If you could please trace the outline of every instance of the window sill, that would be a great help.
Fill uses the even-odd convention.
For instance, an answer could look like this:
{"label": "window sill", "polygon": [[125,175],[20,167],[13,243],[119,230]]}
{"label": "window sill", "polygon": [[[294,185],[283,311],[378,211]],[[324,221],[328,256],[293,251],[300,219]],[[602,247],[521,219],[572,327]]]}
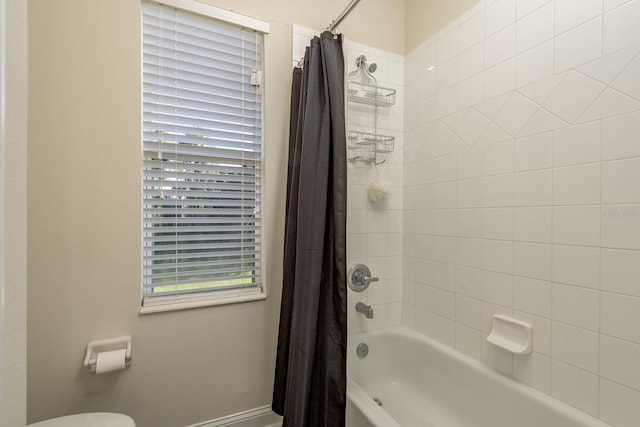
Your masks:
{"label": "window sill", "polygon": [[222,305],[246,302],[264,300],[266,299],[266,294],[262,292],[253,294],[228,297],[221,297],[188,301],[162,303],[158,302],[148,306],[140,307],[139,314],[148,314],[161,312],[174,311],[211,306]]}

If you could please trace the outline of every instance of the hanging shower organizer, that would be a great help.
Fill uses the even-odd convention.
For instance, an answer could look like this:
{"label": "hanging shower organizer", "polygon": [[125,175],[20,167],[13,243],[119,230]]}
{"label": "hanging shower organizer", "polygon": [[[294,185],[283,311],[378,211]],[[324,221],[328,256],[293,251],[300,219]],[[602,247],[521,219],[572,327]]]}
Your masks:
{"label": "hanging shower organizer", "polygon": [[[371,112],[373,116],[373,124],[370,131],[348,130],[347,135],[347,148],[352,151],[354,155],[348,156],[348,160],[353,163],[376,164],[382,164],[386,160],[378,161],[378,154],[392,153],[394,149],[395,137],[378,133],[378,119],[379,109],[394,106],[396,90],[379,86],[372,74],[377,68],[376,64],[369,64],[365,56],[361,55],[356,60],[357,70],[349,74],[347,82],[348,88],[347,98],[349,102],[372,107]],[[364,154],[359,154],[364,150]]]}

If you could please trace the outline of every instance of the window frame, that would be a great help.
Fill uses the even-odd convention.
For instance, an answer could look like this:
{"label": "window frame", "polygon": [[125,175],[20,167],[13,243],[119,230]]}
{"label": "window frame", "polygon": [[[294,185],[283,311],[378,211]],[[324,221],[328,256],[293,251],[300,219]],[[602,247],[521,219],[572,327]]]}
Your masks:
{"label": "window frame", "polygon": [[[141,204],[142,233],[141,240],[141,293],[139,314],[188,309],[198,307],[211,306],[266,299],[266,288],[264,278],[264,217],[262,209],[264,205],[264,177],[265,134],[264,130],[265,102],[264,79],[259,75],[262,94],[260,98],[261,108],[260,115],[261,125],[260,138],[261,150],[259,158],[260,164],[259,186],[260,190],[260,201],[258,205],[260,210],[260,239],[255,244],[258,249],[260,269],[258,283],[260,284],[249,291],[242,292],[237,289],[229,289],[196,291],[188,294],[161,295],[149,298],[145,293],[146,280],[144,260],[145,251],[150,250],[144,246],[146,240],[144,235],[145,215],[146,210],[143,191],[140,196]],[[269,24],[263,21],[223,9],[195,0],[141,0],[140,26],[141,48],[141,113],[145,111],[143,106],[144,98],[144,85],[145,81],[142,72],[143,58],[145,53],[143,45],[143,8],[145,3],[175,8],[185,12],[189,12],[249,30],[252,30],[260,35],[261,41],[262,66],[260,71],[264,76],[265,50],[265,37],[269,30]],[[141,130],[141,153],[144,153],[144,126]],[[141,170],[143,180],[146,173],[141,161]],[[142,116],[140,124],[145,121]]]}

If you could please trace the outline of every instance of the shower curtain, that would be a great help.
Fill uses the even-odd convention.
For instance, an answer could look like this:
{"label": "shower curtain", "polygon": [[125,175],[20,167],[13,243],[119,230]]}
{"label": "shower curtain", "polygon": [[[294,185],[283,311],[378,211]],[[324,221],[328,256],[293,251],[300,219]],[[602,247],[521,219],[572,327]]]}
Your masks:
{"label": "shower curtain", "polygon": [[327,31],[313,39],[305,54],[303,69],[294,68],[292,91],[284,259],[283,288],[272,409],[284,417],[283,427],[344,426],[346,401],[346,347],[347,339],[346,316],[346,194],[347,189],[344,91],[344,65],[341,36]]}

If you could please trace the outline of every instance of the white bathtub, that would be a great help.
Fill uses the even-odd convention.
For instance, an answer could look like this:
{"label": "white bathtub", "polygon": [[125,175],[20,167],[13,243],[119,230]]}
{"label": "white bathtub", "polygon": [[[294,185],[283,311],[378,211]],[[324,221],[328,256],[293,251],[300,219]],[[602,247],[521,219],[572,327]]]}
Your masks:
{"label": "white bathtub", "polygon": [[[433,340],[402,326],[349,337],[348,354],[348,376],[347,427],[592,427],[607,427],[605,423],[528,386],[500,375],[483,364]],[[369,354],[363,358],[356,356],[356,346],[363,341],[369,348]],[[380,399],[382,406],[375,402],[373,398]]]}

